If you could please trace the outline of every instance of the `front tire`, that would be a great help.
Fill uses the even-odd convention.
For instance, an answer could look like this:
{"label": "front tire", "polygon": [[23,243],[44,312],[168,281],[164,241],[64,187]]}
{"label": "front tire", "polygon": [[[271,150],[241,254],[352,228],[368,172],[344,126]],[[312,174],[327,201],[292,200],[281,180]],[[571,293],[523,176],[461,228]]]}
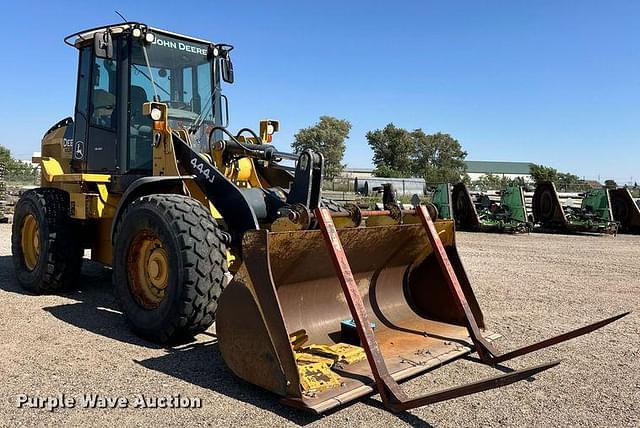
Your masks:
{"label": "front tire", "polygon": [[135,332],[145,338],[160,343],[182,339],[203,332],[213,323],[218,300],[227,279],[227,251],[223,234],[210,214],[199,202],[187,196],[171,194],[157,194],[142,197],[134,201],[123,215],[117,227],[114,248],[113,277],[115,291],[127,320]]}
{"label": "front tire", "polygon": [[80,225],[68,216],[69,204],[69,197],[67,193],[55,188],[40,188],[25,192],[16,205],[12,230],[12,250],[14,267],[19,284],[27,290],[38,294],[66,290],[75,286],[79,277],[82,263],[83,251],[78,232]]}

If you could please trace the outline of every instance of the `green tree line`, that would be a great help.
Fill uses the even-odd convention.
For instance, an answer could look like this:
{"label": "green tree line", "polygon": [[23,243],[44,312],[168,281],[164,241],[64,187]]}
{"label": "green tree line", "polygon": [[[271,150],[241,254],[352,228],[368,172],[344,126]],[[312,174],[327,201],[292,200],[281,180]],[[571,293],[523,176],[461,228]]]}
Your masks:
{"label": "green tree line", "polygon": [[[366,134],[367,141],[373,152],[374,174],[380,177],[420,177],[429,182],[458,181],[466,176],[466,167],[464,160],[467,154],[457,140],[447,133],[426,134],[422,129],[408,130],[396,127],[392,122],[381,129],[370,131]],[[312,149],[322,153],[325,159],[325,175],[329,180],[340,174],[346,165],[342,163],[346,147],[345,142],[352,127],[349,121],[329,116],[321,116],[319,122],[309,127],[301,129],[295,135],[292,147],[297,154],[306,149]]]}
{"label": "green tree line", "polygon": [[[422,178],[429,183],[462,181],[481,189],[499,189],[511,185],[526,185],[522,177],[513,178],[492,174],[486,174],[472,182],[467,174],[466,159],[467,153],[458,140],[449,134],[441,132],[427,134],[421,129],[407,130],[390,123],[384,127],[367,132],[365,136],[373,153],[374,175],[381,177],[407,178],[411,177]],[[345,166],[343,160],[346,147],[345,141],[349,138],[351,124],[348,120],[322,115],[317,123],[309,127],[301,129],[295,134],[292,148],[298,153],[305,149],[313,149],[323,154],[325,159],[325,176],[330,180],[340,175]],[[587,183],[576,175],[568,172],[562,172],[549,166],[532,164],[530,173],[534,182],[553,181],[559,189],[579,191],[588,188]],[[617,187],[616,181],[606,179],[605,186],[611,188]]]}
{"label": "green tree line", "polygon": [[9,149],[1,145],[0,146],[0,168],[3,169],[4,175],[4,179],[9,182],[19,182],[26,183],[34,182],[36,174],[36,169],[29,164],[13,158]]}

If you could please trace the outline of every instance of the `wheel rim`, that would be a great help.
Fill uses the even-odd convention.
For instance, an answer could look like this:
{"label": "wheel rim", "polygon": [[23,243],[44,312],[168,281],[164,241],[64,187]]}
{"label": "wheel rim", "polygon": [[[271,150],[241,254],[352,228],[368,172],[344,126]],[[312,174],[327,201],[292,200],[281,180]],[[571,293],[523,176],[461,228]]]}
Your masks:
{"label": "wheel rim", "polygon": [[23,221],[21,231],[21,244],[24,262],[28,270],[33,271],[37,266],[41,250],[38,224],[35,218],[32,214],[28,214]]}
{"label": "wheel rim", "polygon": [[130,245],[127,259],[129,286],[132,294],[139,305],[146,309],[156,309],[166,297],[166,290],[169,280],[169,261],[167,253],[162,243],[156,235],[149,231],[143,231],[135,236]]}

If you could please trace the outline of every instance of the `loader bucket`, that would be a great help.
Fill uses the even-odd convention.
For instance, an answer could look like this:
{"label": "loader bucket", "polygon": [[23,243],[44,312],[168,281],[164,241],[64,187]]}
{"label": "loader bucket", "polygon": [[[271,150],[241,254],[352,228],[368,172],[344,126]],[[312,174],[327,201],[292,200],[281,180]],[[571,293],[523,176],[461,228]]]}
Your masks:
{"label": "loader bucket", "polygon": [[610,189],[609,192],[613,217],[614,220],[620,223],[620,231],[623,233],[640,233],[640,208],[635,202],[629,190],[625,188],[621,188],[619,189]]}
{"label": "loader bucket", "polygon": [[[397,412],[510,384],[555,366],[558,361],[519,370],[460,386],[409,398],[402,392],[397,382],[472,352],[477,352],[482,362],[493,365],[590,332],[626,315],[622,314],[540,342],[501,354],[491,342],[499,336],[485,330],[483,317],[456,248],[453,222],[447,219],[433,223],[426,207],[419,205],[403,218],[413,224],[405,224],[337,229],[332,219],[342,215],[320,207],[313,212],[320,230],[273,232],[253,229],[243,236],[243,255],[241,267],[221,296],[216,317],[216,332],[221,353],[228,367],[240,378],[278,394],[286,404],[319,413],[377,391],[388,409]],[[381,217],[380,212],[371,212],[370,217]],[[383,212],[393,218],[393,210]]]}
{"label": "loader bucket", "polygon": [[[243,241],[243,264],[221,297],[216,317],[216,330],[223,359],[237,376],[283,396],[288,404],[320,413],[346,402],[371,393],[375,388],[374,379],[366,359],[342,365],[335,383],[324,373],[315,379],[296,361],[300,356],[292,347],[290,334],[305,335],[307,345],[357,344],[357,333],[345,328],[353,319],[324,239],[319,230],[272,232],[261,230],[247,232]],[[464,314],[456,305],[421,224],[340,229],[338,233],[365,304],[367,313],[391,376],[396,380],[404,379],[471,352],[473,347],[465,325]],[[460,261],[454,241],[454,225],[452,221],[437,221],[436,227],[454,267],[462,282],[465,295],[480,326],[484,327],[482,314]],[[488,341],[498,336],[483,332]],[[302,388],[316,381],[316,389]]]}

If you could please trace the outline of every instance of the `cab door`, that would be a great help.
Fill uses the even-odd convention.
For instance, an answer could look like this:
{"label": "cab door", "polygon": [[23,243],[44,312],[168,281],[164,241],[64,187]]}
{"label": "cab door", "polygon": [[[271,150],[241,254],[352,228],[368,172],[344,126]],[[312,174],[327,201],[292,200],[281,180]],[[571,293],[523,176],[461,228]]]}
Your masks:
{"label": "cab door", "polygon": [[99,58],[94,55],[92,47],[86,47],[81,49],[75,117],[73,155],[73,161],[74,169],[85,172],[112,173],[116,171],[117,151],[117,95],[118,65],[117,58]]}
{"label": "cab door", "polygon": [[76,96],[76,104],[74,114],[74,131],[72,149],[72,170],[76,172],[81,172],[86,171],[86,145],[89,123],[89,103],[91,87],[91,78],[92,48],[87,46],[80,49],[79,55],[78,82]]}

